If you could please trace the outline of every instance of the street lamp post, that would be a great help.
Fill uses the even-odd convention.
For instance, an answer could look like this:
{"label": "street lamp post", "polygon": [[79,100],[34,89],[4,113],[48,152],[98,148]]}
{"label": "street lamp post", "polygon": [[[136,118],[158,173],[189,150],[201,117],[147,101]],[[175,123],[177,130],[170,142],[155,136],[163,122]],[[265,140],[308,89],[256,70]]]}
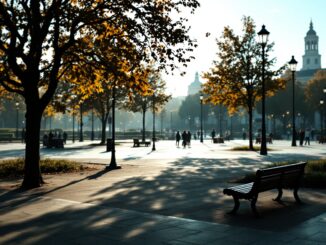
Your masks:
{"label": "street lamp post", "polygon": [[[324,115],[323,120],[324,118],[323,122],[324,126],[324,131],[326,127],[326,106],[324,106],[323,111],[323,117]],[[326,101],[326,88],[323,88],[323,92],[324,98],[323,99],[325,103]]]}
{"label": "street lamp post", "polygon": [[153,99],[152,104],[153,106],[152,110],[153,108],[153,140],[152,151],[155,151],[156,150],[155,141],[156,141],[155,134],[155,93],[153,93]]}
{"label": "street lamp post", "polygon": [[200,95],[200,142],[203,143],[203,95]]}
{"label": "street lamp post", "polygon": [[170,128],[171,132],[173,132],[172,119],[172,111],[170,111]]}
{"label": "street lamp post", "polygon": [[288,64],[289,64],[290,69],[292,73],[292,146],[296,146],[296,138],[295,121],[295,77],[296,67],[298,62],[294,59],[294,56],[292,56],[292,57]]}
{"label": "street lamp post", "polygon": [[324,143],[323,142],[324,135],[323,132],[324,128],[323,127],[323,120],[324,122],[323,118],[324,120],[323,106],[325,101],[322,99],[320,101],[321,110],[320,117],[321,118],[320,123],[320,133],[321,131],[320,136],[320,142]]}
{"label": "street lamp post", "polygon": [[115,150],[115,99],[116,101],[115,94],[116,90],[115,83],[114,86],[112,88],[112,144],[111,159],[110,164],[106,166],[106,170],[110,170],[121,169],[121,166],[118,166],[116,161]]}
{"label": "street lamp post", "polygon": [[261,134],[262,132],[261,139],[261,143],[260,154],[263,155],[267,155],[266,138],[266,134],[265,115],[265,48],[268,40],[269,32],[265,29],[265,25],[263,25],[261,30],[258,33],[259,39],[260,37],[260,41],[262,48],[262,123]]}
{"label": "street lamp post", "polygon": [[218,110],[219,124],[219,136],[222,137],[222,116],[221,109],[221,105],[219,105]]}
{"label": "street lamp post", "polygon": [[19,102],[17,102],[15,103],[16,109],[16,139],[18,139],[18,134],[19,120]]}

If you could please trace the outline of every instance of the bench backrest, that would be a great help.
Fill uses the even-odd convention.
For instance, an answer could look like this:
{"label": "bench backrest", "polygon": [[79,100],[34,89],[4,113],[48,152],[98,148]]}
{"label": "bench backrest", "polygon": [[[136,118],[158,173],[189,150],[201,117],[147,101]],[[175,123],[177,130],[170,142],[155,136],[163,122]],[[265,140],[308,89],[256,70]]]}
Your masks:
{"label": "bench backrest", "polygon": [[294,188],[299,186],[302,178],[304,174],[304,169],[307,163],[305,162],[300,162],[298,163],[292,164],[264,169],[257,170],[256,174],[256,178],[253,186],[252,191],[257,193],[277,188]]}
{"label": "bench backrest", "polygon": [[134,143],[139,143],[139,139],[133,139]]}

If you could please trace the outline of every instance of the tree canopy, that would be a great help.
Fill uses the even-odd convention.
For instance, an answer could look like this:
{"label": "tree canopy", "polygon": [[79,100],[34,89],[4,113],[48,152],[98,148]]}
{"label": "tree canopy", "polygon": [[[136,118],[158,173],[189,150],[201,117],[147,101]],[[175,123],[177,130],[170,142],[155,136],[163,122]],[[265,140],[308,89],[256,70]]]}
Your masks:
{"label": "tree canopy", "polygon": [[[261,100],[262,94],[262,48],[261,44],[256,41],[257,36],[255,23],[251,17],[243,17],[243,31],[242,35],[238,35],[229,27],[225,27],[221,38],[217,40],[217,58],[213,63],[213,67],[203,75],[208,80],[203,86],[203,92],[207,94],[207,101],[213,104],[222,104],[227,107],[230,114],[236,113],[239,109],[245,109],[249,115],[249,132],[250,146],[252,149],[252,111],[257,101]],[[271,96],[280,88],[284,87],[284,81],[278,77],[283,71],[283,67],[277,70],[271,70],[277,60],[274,58],[270,58],[269,54],[272,50],[274,45],[272,42],[266,45],[264,64],[265,64],[266,95]]]}
{"label": "tree canopy", "polygon": [[[176,68],[178,62],[185,65],[191,58],[190,52],[196,45],[188,34],[187,20],[180,15],[181,11],[188,10],[192,13],[200,4],[195,0],[171,0],[165,1],[157,0],[153,1],[141,0],[135,1],[117,0],[113,1],[95,0],[76,0],[42,1],[34,0],[0,1],[0,88],[21,95],[24,99],[26,106],[26,142],[24,188],[31,188],[39,186],[43,181],[39,167],[39,144],[41,116],[47,106],[53,98],[59,83],[67,72],[72,71],[79,73],[85,71],[89,78],[86,82],[92,85],[102,81],[97,78],[103,74],[94,73],[92,66],[86,66],[81,69],[73,69],[80,64],[101,64],[101,56],[95,57],[94,47],[98,42],[107,44],[106,48],[114,47],[117,54],[111,58],[119,59],[120,55],[114,44],[124,41],[134,47],[126,59],[120,62],[131,61],[147,62],[153,58],[161,69],[167,67],[172,70]],[[121,75],[120,69],[114,66],[109,67],[115,76]],[[135,81],[133,86],[141,89],[142,85]],[[72,74],[72,80],[77,74]],[[122,49],[124,53],[128,49]]]}
{"label": "tree canopy", "polygon": [[305,88],[305,96],[310,108],[314,108],[313,109],[318,111],[320,108],[320,100],[323,99],[325,104],[325,96],[326,96],[323,91],[326,87],[326,71],[324,70],[320,70],[309,80],[306,87]]}

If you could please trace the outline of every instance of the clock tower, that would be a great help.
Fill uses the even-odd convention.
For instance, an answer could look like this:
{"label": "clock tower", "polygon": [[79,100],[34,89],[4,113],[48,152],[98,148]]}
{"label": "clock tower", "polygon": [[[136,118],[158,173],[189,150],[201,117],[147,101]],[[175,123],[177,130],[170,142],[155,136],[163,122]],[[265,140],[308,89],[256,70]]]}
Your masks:
{"label": "clock tower", "polygon": [[321,56],[319,53],[318,48],[318,44],[319,38],[316,33],[316,32],[313,28],[313,24],[311,20],[310,25],[310,27],[306,35],[304,40],[305,42],[305,53],[302,58],[303,58],[302,69],[300,70],[312,70],[321,69]]}

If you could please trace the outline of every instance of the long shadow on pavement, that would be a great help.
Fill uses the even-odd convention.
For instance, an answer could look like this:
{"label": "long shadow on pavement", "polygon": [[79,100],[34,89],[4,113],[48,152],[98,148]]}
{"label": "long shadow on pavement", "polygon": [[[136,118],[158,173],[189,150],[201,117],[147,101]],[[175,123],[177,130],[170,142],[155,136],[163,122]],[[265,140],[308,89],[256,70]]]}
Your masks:
{"label": "long shadow on pavement", "polygon": [[[0,236],[11,233],[15,235],[7,241],[12,244],[21,242],[32,236],[37,236],[40,243],[55,240],[65,234],[68,242],[77,232],[87,239],[98,236],[107,236],[108,241],[113,241],[122,237],[127,241],[140,238],[150,230],[159,229],[160,225],[148,219],[140,218],[138,213],[131,215],[123,212],[113,217],[113,213],[104,208],[117,208],[136,211],[148,214],[158,214],[166,216],[172,216],[253,228],[265,230],[286,231],[305,221],[314,217],[326,211],[325,198],[325,193],[309,190],[302,190],[302,198],[305,203],[304,205],[296,205],[291,194],[285,196],[284,205],[278,205],[271,200],[274,196],[274,192],[267,192],[259,197],[257,207],[263,217],[259,219],[254,217],[248,204],[242,201],[238,216],[230,216],[225,213],[233,207],[233,198],[225,197],[222,192],[223,188],[230,184],[226,182],[262,166],[261,161],[248,158],[242,158],[234,161],[227,159],[195,159],[183,158],[172,163],[170,167],[162,171],[156,176],[147,176],[140,173],[136,176],[129,177],[116,181],[117,176],[125,174],[123,169],[109,174],[97,173],[93,174],[96,178],[89,176],[76,180],[70,181],[61,186],[46,188],[33,200],[28,193],[22,194],[26,197],[21,200],[21,193],[15,193],[10,197],[20,199],[16,205],[5,205],[1,213],[5,213],[13,209],[17,209],[34,202],[38,202],[40,197],[53,197],[60,196],[60,192],[66,195],[69,201],[69,193],[80,192],[80,200],[84,203],[90,203],[94,204],[79,209],[74,208],[77,204],[28,220],[4,225],[0,222]],[[5,201],[9,196],[2,195],[0,201]],[[15,200],[7,200],[8,204],[14,204]],[[88,186],[87,190],[82,189],[81,186]],[[138,219],[145,219],[140,222],[134,222]],[[138,233],[131,233],[139,230],[143,231]],[[116,232],[120,227],[120,232]]]}

